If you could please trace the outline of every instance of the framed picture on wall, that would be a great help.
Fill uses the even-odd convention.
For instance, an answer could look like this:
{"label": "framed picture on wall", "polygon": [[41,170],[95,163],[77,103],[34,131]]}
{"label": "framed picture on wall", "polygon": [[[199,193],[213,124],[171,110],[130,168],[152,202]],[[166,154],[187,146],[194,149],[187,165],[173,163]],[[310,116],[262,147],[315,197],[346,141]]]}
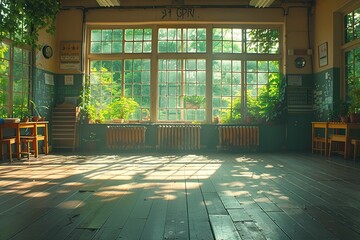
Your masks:
{"label": "framed picture on wall", "polygon": [[322,67],[327,65],[328,63],[328,43],[326,42],[324,43],[320,45],[319,45],[318,49],[319,59],[319,66]]}

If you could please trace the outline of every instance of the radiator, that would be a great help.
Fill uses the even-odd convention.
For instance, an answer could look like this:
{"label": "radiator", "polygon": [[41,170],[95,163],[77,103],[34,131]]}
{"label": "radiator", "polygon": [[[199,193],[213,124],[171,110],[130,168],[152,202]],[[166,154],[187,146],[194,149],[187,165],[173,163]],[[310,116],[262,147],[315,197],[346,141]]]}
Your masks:
{"label": "radiator", "polygon": [[178,150],[196,150],[200,149],[200,125],[158,125],[158,143],[156,147],[157,149]]}
{"label": "radiator", "polygon": [[216,147],[219,149],[240,148],[249,149],[253,149],[253,148],[257,149],[259,146],[259,127],[257,126],[220,126],[218,127],[219,137],[219,145]]}
{"label": "radiator", "polygon": [[145,139],[146,127],[144,126],[107,126],[106,133],[106,142],[107,148],[112,150],[121,149],[140,148],[145,146]]}

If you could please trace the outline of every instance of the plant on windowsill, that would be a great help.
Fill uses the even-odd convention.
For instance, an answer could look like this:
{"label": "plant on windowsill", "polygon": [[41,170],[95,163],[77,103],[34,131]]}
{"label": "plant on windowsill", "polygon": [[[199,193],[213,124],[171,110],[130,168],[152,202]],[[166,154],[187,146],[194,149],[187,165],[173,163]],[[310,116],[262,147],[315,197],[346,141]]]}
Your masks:
{"label": "plant on windowsill", "polygon": [[195,109],[204,108],[205,104],[205,97],[203,96],[199,96],[195,95],[191,96],[188,95],[184,97],[185,107],[189,109]]}
{"label": "plant on windowsill", "polygon": [[258,89],[258,93],[257,97],[250,89],[247,93],[246,111],[242,112],[243,107],[241,102],[241,98],[237,98],[233,101],[232,106],[232,110],[228,112],[228,113],[223,120],[224,123],[244,123],[248,124],[261,123],[276,123],[283,122],[286,110],[285,97],[285,93],[286,85],[284,79],[281,78],[280,74],[270,74],[269,79],[267,84]]}
{"label": "plant on windowsill", "polygon": [[123,122],[126,120],[130,120],[129,119],[134,112],[138,109],[139,105],[133,98],[129,98],[124,96],[121,97],[116,99],[108,106],[107,111],[112,119],[116,121]]}
{"label": "plant on windowsill", "polygon": [[92,131],[90,132],[82,138],[82,142],[84,142],[86,149],[86,150],[91,151],[95,151],[97,148],[97,141],[98,143],[100,139],[98,138],[96,133]]}
{"label": "plant on windowsill", "polygon": [[346,101],[341,101],[339,107],[339,113],[341,122],[345,122],[343,123],[349,122],[349,103]]}
{"label": "plant on windowsill", "polygon": [[360,122],[360,86],[354,85],[353,85],[350,90],[348,95],[350,100],[349,111],[350,118],[350,122],[354,123],[356,122]]}
{"label": "plant on windowsill", "polygon": [[80,110],[80,114],[79,118],[81,123],[85,123],[89,124],[96,123],[103,123],[105,120],[104,115],[104,111],[98,108],[97,108],[95,104],[92,104],[91,98],[90,85],[90,78],[87,76],[85,79],[85,84],[82,91],[80,95],[80,105],[79,103]]}

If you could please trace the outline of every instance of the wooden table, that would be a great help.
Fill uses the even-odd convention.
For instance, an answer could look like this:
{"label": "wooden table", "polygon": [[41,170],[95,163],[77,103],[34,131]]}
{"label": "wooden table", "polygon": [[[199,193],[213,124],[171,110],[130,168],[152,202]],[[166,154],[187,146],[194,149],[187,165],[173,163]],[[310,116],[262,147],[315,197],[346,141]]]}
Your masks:
{"label": "wooden table", "polygon": [[[8,123],[0,124],[0,138],[4,137],[3,129],[14,129],[15,131],[16,143],[16,151],[18,159],[20,159],[21,158],[20,153],[21,147],[20,138],[22,135],[22,129],[29,129],[30,131],[29,136],[38,136],[38,131],[40,128],[44,128],[42,138],[39,138],[44,141],[44,150],[45,154],[48,154],[48,124],[47,120],[42,122],[26,122],[12,123]],[[37,158],[38,155],[38,148],[34,146],[34,153]]]}

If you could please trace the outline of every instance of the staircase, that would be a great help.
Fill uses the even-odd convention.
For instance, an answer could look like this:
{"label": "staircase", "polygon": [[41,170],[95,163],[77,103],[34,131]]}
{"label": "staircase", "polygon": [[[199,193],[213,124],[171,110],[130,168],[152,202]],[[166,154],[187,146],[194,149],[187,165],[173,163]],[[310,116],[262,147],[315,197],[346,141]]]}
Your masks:
{"label": "staircase", "polygon": [[77,133],[76,129],[78,116],[79,112],[79,108],[75,106],[68,104],[57,105],[53,110],[52,115],[52,149],[70,149],[74,152],[77,145]]}

